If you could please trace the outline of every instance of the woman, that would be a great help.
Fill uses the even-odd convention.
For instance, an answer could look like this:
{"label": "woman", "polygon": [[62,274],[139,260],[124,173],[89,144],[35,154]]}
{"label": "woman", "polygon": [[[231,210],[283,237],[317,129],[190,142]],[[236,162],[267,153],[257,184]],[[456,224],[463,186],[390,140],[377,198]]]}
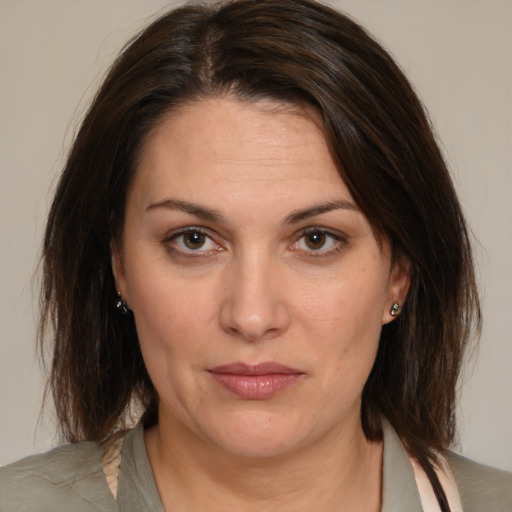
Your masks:
{"label": "woman", "polygon": [[[351,20],[315,2],[284,0],[241,0],[212,7],[190,6],[169,12],[145,30],[119,57],[97,95],[76,138],[50,212],[44,245],[43,330],[54,329],[51,386],[63,434],[73,444],[2,469],[1,510],[276,510],[461,510],[509,510],[512,504],[511,475],[477,465],[446,451],[455,434],[455,384],[471,328],[479,326],[479,307],[466,226],[445,165],[420,102],[390,56]],[[130,418],[140,416],[138,427],[126,433]]]}

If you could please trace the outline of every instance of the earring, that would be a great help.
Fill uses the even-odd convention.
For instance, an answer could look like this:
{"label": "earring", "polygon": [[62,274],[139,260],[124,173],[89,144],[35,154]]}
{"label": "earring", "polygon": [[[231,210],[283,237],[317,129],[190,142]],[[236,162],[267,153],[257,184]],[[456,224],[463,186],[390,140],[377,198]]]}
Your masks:
{"label": "earring", "polygon": [[115,304],[115,307],[118,313],[122,316],[127,316],[129,313],[131,311],[126,303],[122,298],[120,292],[118,292],[118,299]]}
{"label": "earring", "polygon": [[398,302],[394,302],[390,310],[390,315],[394,317],[398,316],[401,312],[401,307]]}

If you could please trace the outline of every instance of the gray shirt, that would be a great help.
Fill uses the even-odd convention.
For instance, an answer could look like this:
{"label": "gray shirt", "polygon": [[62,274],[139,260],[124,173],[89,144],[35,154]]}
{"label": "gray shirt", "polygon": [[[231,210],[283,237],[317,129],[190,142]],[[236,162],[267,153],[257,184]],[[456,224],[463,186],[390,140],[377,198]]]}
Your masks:
{"label": "gray shirt", "polygon": [[[93,512],[136,512],[147,511],[164,512],[145,447],[142,425],[138,426],[126,435],[122,453],[117,501],[112,496],[103,472],[103,448],[96,443],[82,442],[57,448],[47,453],[29,457],[0,469],[0,512]],[[461,497],[464,512],[512,512],[512,473],[494,469],[478,464],[453,453],[448,453],[446,457],[455,476]],[[407,453],[394,430],[385,421],[384,428],[384,443],[382,512],[423,512],[414,476]]]}

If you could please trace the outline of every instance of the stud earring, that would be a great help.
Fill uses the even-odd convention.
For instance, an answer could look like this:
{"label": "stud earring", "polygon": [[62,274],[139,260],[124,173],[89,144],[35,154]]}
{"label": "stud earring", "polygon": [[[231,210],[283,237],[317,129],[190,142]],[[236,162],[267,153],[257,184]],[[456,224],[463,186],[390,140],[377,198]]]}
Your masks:
{"label": "stud earring", "polygon": [[115,307],[118,313],[122,316],[127,316],[131,310],[129,308],[125,301],[122,298],[120,292],[116,292],[118,293],[118,298],[115,304]]}
{"label": "stud earring", "polygon": [[394,317],[398,316],[401,312],[401,307],[398,302],[394,302],[390,310],[390,315]]}

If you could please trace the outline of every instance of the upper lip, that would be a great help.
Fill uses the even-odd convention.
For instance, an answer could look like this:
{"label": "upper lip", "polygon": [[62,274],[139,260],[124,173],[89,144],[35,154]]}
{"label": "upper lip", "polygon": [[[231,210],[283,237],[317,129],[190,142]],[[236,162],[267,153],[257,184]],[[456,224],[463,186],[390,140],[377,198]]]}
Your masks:
{"label": "upper lip", "polygon": [[303,374],[304,372],[276,362],[264,362],[256,364],[248,364],[241,362],[235,362],[229,364],[217,366],[209,370],[211,373],[221,373],[237,375],[257,375],[280,374]]}

